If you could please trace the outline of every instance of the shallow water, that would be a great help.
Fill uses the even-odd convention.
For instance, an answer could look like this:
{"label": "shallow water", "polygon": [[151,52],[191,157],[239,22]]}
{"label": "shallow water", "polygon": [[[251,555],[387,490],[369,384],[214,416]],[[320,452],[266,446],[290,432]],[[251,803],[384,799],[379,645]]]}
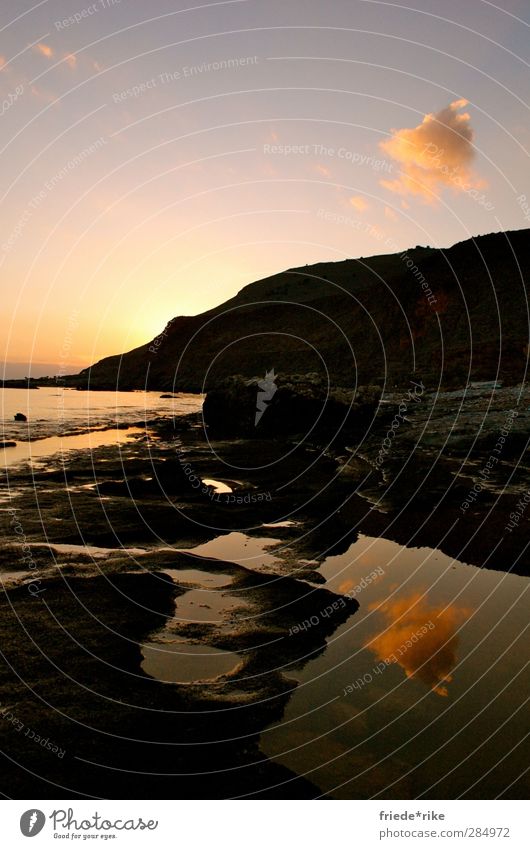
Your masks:
{"label": "shallow water", "polygon": [[[118,392],[80,391],[58,387],[49,387],[32,390],[16,389],[0,389],[0,415],[2,439],[26,440],[38,437],[56,435],[66,429],[85,429],[105,426],[116,423],[143,421],[158,414],[179,415],[195,412],[201,409],[203,396],[196,394],[180,393],[169,399],[162,399],[159,392]],[[19,411],[27,416],[28,422],[20,423],[14,422],[14,417]]]}
{"label": "shallow water", "polygon": [[232,493],[233,489],[227,484],[221,481],[216,480],[208,478],[204,478],[202,481],[203,484],[207,486],[211,486],[216,494],[221,494]]}
{"label": "shallow water", "polygon": [[178,584],[192,583],[202,585],[208,588],[222,587],[232,582],[233,577],[227,573],[213,573],[205,572],[199,569],[164,569],[163,571],[167,574]]}
{"label": "shallow water", "polygon": [[169,683],[190,683],[210,681],[220,676],[225,675],[235,670],[240,662],[237,654],[223,651],[207,646],[190,644],[183,641],[167,642],[150,642],[142,645],[143,661],[141,665],[144,672],[162,682]]}
{"label": "shallow water", "polygon": [[240,532],[233,532],[218,537],[192,549],[193,553],[204,557],[230,561],[252,570],[264,566],[275,566],[278,562],[278,557],[267,550],[281,541],[277,539],[265,538],[254,538]]}
{"label": "shallow water", "polygon": [[103,431],[95,431],[73,436],[61,436],[50,437],[29,442],[18,442],[16,447],[0,449],[0,467],[7,467],[26,462],[37,463],[45,458],[50,458],[56,455],[63,455],[70,451],[85,449],[94,449],[110,445],[118,445],[126,443],[137,435],[145,433],[143,429],[137,428],[120,429],[113,428]]}
{"label": "shallow water", "polygon": [[[526,733],[524,673],[529,604],[526,579],[510,574],[484,570],[453,560],[434,548],[410,549],[386,540],[361,536],[345,554],[327,558],[322,567],[328,588],[338,593],[349,593],[358,599],[361,608],[333,633],[323,654],[288,674],[300,681],[285,710],[283,720],[262,732],[261,747],[265,754],[300,774],[305,774],[327,794],[338,798],[371,797],[380,793],[397,798],[414,798],[422,793],[431,798],[453,798],[462,793],[491,793],[517,779],[527,765],[528,754],[519,745],[506,762],[503,757]],[[477,790],[469,789],[475,777],[492,769]]]}
{"label": "shallow water", "polygon": [[156,634],[152,641],[142,646],[143,660],[142,669],[153,677],[168,683],[187,683],[210,680],[233,671],[239,664],[239,659],[236,653],[222,651],[207,645],[195,644],[180,638],[174,638],[173,627],[191,623],[214,624],[218,626],[226,622],[232,610],[241,606],[241,601],[237,597],[223,593],[219,588],[232,580],[230,575],[203,571],[198,569],[184,570],[164,570],[179,585],[185,582],[200,584],[197,588],[189,590],[176,599],[174,616],[167,620],[166,627]]}
{"label": "shallow water", "polygon": [[199,588],[188,591],[176,599],[174,617],[169,621],[179,624],[195,623],[197,622],[214,624],[218,625],[225,621],[228,613],[232,610],[241,606],[241,600],[234,596],[225,595],[219,591],[206,588]]}

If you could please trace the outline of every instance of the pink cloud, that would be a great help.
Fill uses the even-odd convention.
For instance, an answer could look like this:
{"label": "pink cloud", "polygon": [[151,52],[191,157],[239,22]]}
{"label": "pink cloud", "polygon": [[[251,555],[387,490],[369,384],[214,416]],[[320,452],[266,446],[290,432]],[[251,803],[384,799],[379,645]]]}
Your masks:
{"label": "pink cloud", "polygon": [[34,49],[47,58],[52,58],[54,54],[53,49],[48,45],[44,43],[38,43]]}
{"label": "pink cloud", "polygon": [[399,163],[402,172],[395,180],[381,180],[380,184],[385,188],[400,195],[418,195],[426,202],[434,202],[442,189],[449,188],[456,192],[462,192],[482,187],[485,183],[473,175],[471,166],[475,153],[473,145],[474,132],[471,126],[469,113],[460,111],[467,105],[467,100],[461,99],[453,102],[437,113],[428,113],[417,127],[394,130],[390,138],[379,144],[384,153]]}

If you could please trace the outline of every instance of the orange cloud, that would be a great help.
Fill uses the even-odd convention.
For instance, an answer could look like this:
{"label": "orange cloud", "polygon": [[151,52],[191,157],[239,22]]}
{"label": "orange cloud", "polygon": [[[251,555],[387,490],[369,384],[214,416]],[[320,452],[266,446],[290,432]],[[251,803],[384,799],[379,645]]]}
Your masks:
{"label": "orange cloud", "polygon": [[474,156],[473,140],[474,132],[471,127],[469,113],[460,111],[467,105],[467,100],[459,99],[437,113],[428,113],[417,127],[394,130],[391,138],[380,143],[380,147],[386,155],[397,161],[401,167],[401,174],[396,180],[381,180],[380,184],[388,190],[403,195],[418,195],[427,202],[434,202],[442,188],[450,187],[458,193],[482,187],[485,183],[473,176],[471,166]]}
{"label": "orange cloud", "polygon": [[0,70],[6,65],[6,61],[5,57],[0,55]]}
{"label": "orange cloud", "polygon": [[417,678],[439,695],[444,697],[448,695],[448,685],[452,679],[451,671],[456,664],[458,643],[457,627],[470,616],[470,610],[452,605],[435,607],[430,605],[417,593],[413,595],[370,605],[371,610],[377,609],[385,618],[385,627],[367,646],[384,663],[398,663],[409,678]]}
{"label": "orange cloud", "polygon": [[52,48],[44,43],[39,43],[33,48],[47,58],[53,58],[54,52]]}
{"label": "orange cloud", "polygon": [[31,92],[33,96],[46,103],[59,103],[58,99],[56,95],[42,89],[40,89],[35,85],[31,87]]}
{"label": "orange cloud", "polygon": [[77,60],[75,55],[71,54],[65,54],[64,59],[70,68],[73,69],[75,68],[77,64]]}
{"label": "orange cloud", "polygon": [[358,196],[352,196],[349,200],[350,205],[354,207],[357,211],[361,212],[368,208],[368,204],[362,197]]}
{"label": "orange cloud", "polygon": [[321,164],[317,164],[315,167],[316,172],[322,175],[322,176],[329,177],[331,176],[331,171],[325,166]]}
{"label": "orange cloud", "polygon": [[390,208],[385,206],[384,211],[384,215],[391,220],[395,221],[398,217],[394,210]]}

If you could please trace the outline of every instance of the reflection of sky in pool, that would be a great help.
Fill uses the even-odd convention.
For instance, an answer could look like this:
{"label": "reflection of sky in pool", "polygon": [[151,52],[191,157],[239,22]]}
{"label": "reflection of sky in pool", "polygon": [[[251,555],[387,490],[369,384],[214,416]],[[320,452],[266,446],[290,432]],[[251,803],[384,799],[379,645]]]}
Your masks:
{"label": "reflection of sky in pool", "polygon": [[251,537],[241,532],[232,532],[225,535],[221,535],[210,541],[193,548],[193,553],[203,557],[219,559],[234,562],[250,569],[263,565],[273,565],[278,562],[278,558],[266,550],[280,541],[276,539]]}
{"label": "reflection of sky in pool", "polygon": [[93,431],[73,436],[54,436],[30,442],[18,442],[15,447],[0,450],[0,466],[10,466],[24,462],[41,461],[45,458],[50,458],[55,455],[59,456],[73,450],[92,449],[112,445],[117,445],[125,443],[137,434],[145,433],[143,429],[137,428],[120,429],[112,428],[108,430]]}
{"label": "reflection of sky in pool", "polygon": [[226,622],[232,610],[241,606],[241,600],[218,589],[231,583],[232,578],[229,574],[207,572],[199,569],[165,570],[177,584],[198,584],[196,588],[190,589],[176,598],[174,615],[168,620],[164,629],[153,636],[152,640],[142,645],[143,662],[142,669],[151,676],[167,683],[187,683],[210,680],[233,671],[240,664],[237,654],[220,650],[208,645],[195,644],[174,636],[173,627],[193,623],[213,624],[219,626]]}
{"label": "reflection of sky in pool", "polygon": [[[511,736],[521,741],[525,722],[523,675],[526,651],[523,635],[528,619],[527,581],[521,577],[465,565],[432,548],[410,549],[387,540],[361,536],[344,554],[327,558],[321,569],[331,591],[354,594],[361,607],[328,639],[325,653],[290,674],[301,682],[289,701],[282,722],[263,731],[261,749],[273,759],[308,777],[326,792],[339,785],[332,795],[348,798],[387,791],[396,798],[409,798],[434,783],[432,798],[454,798],[456,788],[465,793],[467,776],[486,773],[489,764],[493,783],[495,765],[505,756]],[[512,781],[524,770],[526,759],[521,747],[508,763]]]}
{"label": "reflection of sky in pool", "polygon": [[142,651],[143,657],[142,668],[144,672],[160,681],[168,683],[190,683],[198,681],[207,681],[235,670],[239,664],[238,654],[227,652],[208,646],[189,644],[185,642],[160,642],[148,643],[142,645]]}

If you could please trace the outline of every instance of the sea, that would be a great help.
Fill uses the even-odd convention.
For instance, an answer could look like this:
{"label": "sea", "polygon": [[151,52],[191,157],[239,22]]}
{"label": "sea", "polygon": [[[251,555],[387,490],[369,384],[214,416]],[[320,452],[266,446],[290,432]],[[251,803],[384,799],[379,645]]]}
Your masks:
{"label": "sea", "polygon": [[[17,446],[0,449],[0,465],[8,466],[33,458],[41,458],[72,449],[93,448],[123,442],[137,429],[133,426],[144,428],[145,422],[161,417],[184,415],[200,411],[204,396],[197,394],[180,393],[164,398],[160,392],[85,391],[56,387],[34,389],[0,389],[0,419],[2,423],[0,442],[15,442]],[[20,412],[28,421],[15,421],[15,416]]]}

